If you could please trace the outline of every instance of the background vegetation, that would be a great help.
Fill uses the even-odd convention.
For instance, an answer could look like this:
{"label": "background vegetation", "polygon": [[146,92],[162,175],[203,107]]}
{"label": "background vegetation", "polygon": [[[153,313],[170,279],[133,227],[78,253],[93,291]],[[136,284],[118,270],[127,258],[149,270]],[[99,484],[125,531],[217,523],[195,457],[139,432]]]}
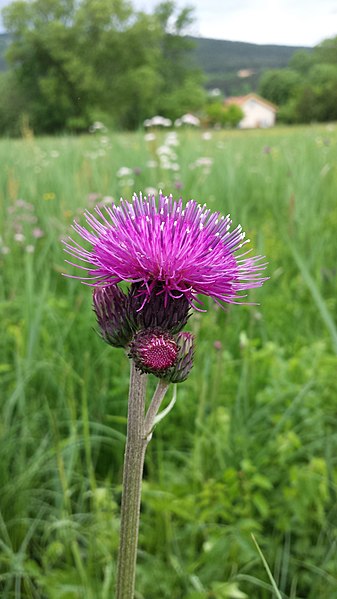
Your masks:
{"label": "background vegetation", "polygon": [[337,120],[337,106],[336,102],[337,92],[337,37],[324,41],[313,49],[312,53],[302,52],[296,52],[290,61],[288,68],[279,70],[266,71],[261,78],[259,90],[263,96],[277,104],[280,108],[278,115],[278,120],[289,123],[301,122],[306,123],[333,120]]}
{"label": "background vegetation", "polygon": [[90,289],[60,273],[75,273],[65,262],[60,239],[69,233],[73,218],[81,219],[82,210],[151,187],[204,202],[241,222],[251,239],[255,251],[267,255],[269,282],[249,295],[250,306],[231,306],[224,312],[210,303],[205,314],[194,314],[188,325],[198,338],[195,366],[188,380],[178,387],[178,401],[168,418],[157,427],[146,459],[137,583],[138,599],[269,599],[276,596],[252,539],[253,532],[269,565],[281,597],[289,599],[335,599],[337,591],[336,538],[337,414],[336,243],[337,129],[332,125],[318,127],[213,133],[187,130],[130,134],[98,133],[83,137],[34,138],[26,127],[24,140],[0,141],[0,225],[0,314],[2,325],[0,344],[1,410],[0,443],[0,586],[2,599],[107,599],[113,597],[129,364],[123,353],[104,344],[96,333]]}
{"label": "background vegetation", "polygon": [[[175,409],[156,429],[146,460],[137,580],[138,599],[334,599],[337,595],[336,545],[337,541],[337,406],[336,247],[337,125],[280,127],[264,131],[229,131],[241,115],[224,111],[218,96],[206,97],[207,82],[192,65],[193,55],[189,33],[192,10],[177,11],[173,2],[162,2],[150,15],[135,11],[126,0],[34,0],[14,3],[4,11],[9,67],[0,77],[0,133],[19,137],[0,140],[0,312],[2,327],[0,350],[1,417],[0,422],[0,588],[2,599],[111,599],[114,587],[129,364],[122,352],[104,345],[97,334],[89,289],[61,273],[73,274],[73,267],[65,265],[61,239],[70,233],[73,219],[81,219],[83,211],[138,191],[171,193],[198,200],[242,223],[256,252],[267,255],[269,282],[249,295],[250,306],[232,306],[223,311],[208,303],[206,314],[194,314],[188,323],[198,339],[195,367],[187,381],[179,387]],[[293,53],[288,68],[264,73],[258,90],[280,106],[279,118],[293,123],[336,120],[336,37],[307,52]],[[156,113],[174,119],[189,111],[224,129],[218,131],[188,128],[143,131],[138,125]],[[269,565],[274,587],[251,537],[253,533]],[[58,135],[35,137],[39,133]]]}
{"label": "background vegetation", "polygon": [[[190,37],[194,44],[191,54],[192,64],[196,64],[203,72],[205,76],[205,85],[206,89],[219,88],[224,95],[229,96],[244,94],[257,90],[261,76],[266,70],[286,68],[294,53],[301,51],[309,54],[312,49],[307,47],[258,44],[248,43],[237,41],[220,40]],[[246,72],[244,77],[240,76],[241,70]]]}
{"label": "background vegetation", "polygon": [[95,120],[117,128],[130,129],[138,127],[146,118],[158,113],[176,118],[185,112],[198,110],[203,104],[205,96],[201,83],[201,74],[185,65],[185,57],[190,48],[190,41],[182,35],[191,22],[191,9],[176,11],[174,2],[162,2],[151,15],[134,11],[130,3],[125,0],[84,0],[80,2],[52,0],[35,0],[31,2],[15,2],[3,10],[4,22],[12,40],[7,53],[10,70],[2,74],[2,109],[0,113],[0,132],[17,133],[23,119],[28,119],[33,131],[53,133],[61,130],[86,131]]}
{"label": "background vegetation", "polygon": [[135,130],[147,119],[157,114],[175,120],[185,113],[197,114],[208,125],[235,127],[242,117],[232,114],[225,118],[219,106],[212,106],[214,101],[223,102],[223,97],[256,91],[279,107],[278,120],[287,123],[323,122],[337,119],[337,37],[323,42],[314,49],[293,47],[270,46],[194,38],[189,35],[193,21],[193,8],[178,9],[173,1],[166,0],[158,4],[151,14],[135,10],[129,0],[34,0],[30,2],[17,0],[3,10],[3,18],[7,33],[0,38],[0,70],[6,57],[8,68],[0,72],[0,134],[18,136],[28,123],[35,133],[86,132],[94,122],[101,122],[116,130]]}

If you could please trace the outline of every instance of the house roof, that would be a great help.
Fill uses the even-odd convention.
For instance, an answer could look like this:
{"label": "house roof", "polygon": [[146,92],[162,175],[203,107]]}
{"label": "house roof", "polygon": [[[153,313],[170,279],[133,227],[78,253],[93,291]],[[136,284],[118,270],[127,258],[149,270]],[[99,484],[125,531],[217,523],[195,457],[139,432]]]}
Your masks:
{"label": "house roof", "polygon": [[253,93],[250,93],[244,96],[235,96],[226,98],[224,101],[226,105],[234,104],[242,107],[248,100],[253,99],[259,103],[265,106],[274,112],[276,112],[278,108],[276,105],[263,98],[257,94]]}

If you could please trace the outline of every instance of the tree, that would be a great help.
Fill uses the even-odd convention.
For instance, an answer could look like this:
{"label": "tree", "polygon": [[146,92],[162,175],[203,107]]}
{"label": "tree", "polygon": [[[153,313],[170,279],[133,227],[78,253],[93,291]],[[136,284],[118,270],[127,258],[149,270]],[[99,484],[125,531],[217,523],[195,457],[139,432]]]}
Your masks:
{"label": "tree", "polygon": [[242,119],[244,115],[242,109],[238,105],[232,104],[225,106],[223,102],[215,101],[211,101],[208,105],[206,109],[208,124],[212,126],[229,127],[236,127]]}
{"label": "tree", "polygon": [[280,106],[277,119],[284,122],[304,122],[337,120],[337,37],[324,41],[313,49],[311,53],[301,51],[294,54],[287,69],[275,70],[266,72],[261,80],[260,93]]}
{"label": "tree", "polygon": [[300,51],[295,52],[291,58],[288,67],[292,70],[299,74],[303,77],[307,77],[308,74],[313,63],[313,53],[303,50],[298,50]]}
{"label": "tree", "polygon": [[262,75],[259,87],[259,92],[263,97],[279,106],[285,104],[294,94],[301,80],[299,74],[290,69],[277,69],[273,70],[268,70]]}
{"label": "tree", "polygon": [[144,119],[163,109],[167,116],[176,117],[177,103],[181,103],[185,111],[191,107],[196,108],[203,103],[202,89],[198,77],[185,66],[185,59],[190,47],[182,35],[192,18],[190,9],[183,9],[177,13],[173,2],[165,2],[159,5],[151,15],[135,11],[127,0],[17,0],[3,10],[3,17],[6,28],[14,38],[7,55],[16,81],[16,85],[25,101],[25,110],[35,131],[52,133],[63,129],[86,130],[97,114],[106,115],[106,119],[117,127],[134,128],[140,125]]}
{"label": "tree", "polygon": [[202,86],[202,75],[200,71],[190,67],[188,58],[193,46],[193,42],[187,38],[186,34],[194,20],[192,8],[186,7],[177,12],[176,3],[168,0],[158,5],[154,12],[154,17],[161,34],[161,54],[159,62],[159,71],[164,74],[159,92],[158,112],[173,119],[177,118],[186,112],[198,111],[204,105],[206,96]]}
{"label": "tree", "polygon": [[320,121],[333,120],[337,120],[337,104],[336,100],[337,96],[337,61],[336,64],[327,63],[319,64],[315,64],[310,71],[310,78],[311,92],[313,96],[314,112],[314,120]]}
{"label": "tree", "polygon": [[1,99],[0,108],[0,131],[6,135],[20,135],[22,130],[26,113],[26,108],[25,99],[19,86],[15,76],[12,71],[7,71],[0,74],[0,95]]}
{"label": "tree", "polygon": [[321,64],[332,64],[337,65],[337,35],[335,37],[327,39],[323,41],[314,48],[313,57],[314,62]]}
{"label": "tree", "polygon": [[[84,0],[79,4],[72,0],[34,0],[30,3],[20,0],[3,9],[4,21],[7,30],[13,34],[13,42],[8,53],[8,59],[14,70],[27,102],[27,107],[35,130],[53,132],[75,123],[77,129],[86,128],[90,121],[91,112],[105,104],[107,72],[114,59],[120,61],[123,44],[122,32],[127,31],[132,13],[128,5],[121,0],[114,2],[107,0]],[[99,70],[103,50],[106,54],[106,64],[104,73]],[[114,38],[115,43],[110,42]]]}

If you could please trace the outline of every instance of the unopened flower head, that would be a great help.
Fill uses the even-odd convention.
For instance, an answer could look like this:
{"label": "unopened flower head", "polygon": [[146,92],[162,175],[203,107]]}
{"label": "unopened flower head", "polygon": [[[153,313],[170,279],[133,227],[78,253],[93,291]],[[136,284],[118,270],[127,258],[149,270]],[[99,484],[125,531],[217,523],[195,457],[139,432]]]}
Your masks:
{"label": "unopened flower head", "polygon": [[106,342],[114,347],[126,347],[130,341],[136,329],[136,324],[132,316],[133,314],[129,307],[129,297],[116,285],[112,285],[105,287],[98,286],[94,289],[93,298],[93,308],[96,315],[101,336]]}
{"label": "unopened flower head", "polygon": [[144,373],[151,373],[162,379],[177,362],[179,347],[173,336],[167,331],[159,329],[145,329],[137,333],[134,337],[130,345],[129,356],[135,361],[136,367]]}
{"label": "unopened flower head", "polygon": [[175,340],[178,346],[178,353],[176,362],[170,370],[167,377],[170,382],[179,383],[186,380],[193,366],[194,352],[195,349],[194,344],[194,334],[184,331],[177,334]]}
{"label": "unopened flower head", "polygon": [[75,222],[73,228],[92,248],[86,249],[72,239],[65,241],[66,251],[84,264],[74,264],[87,272],[85,279],[90,284],[103,286],[125,282],[137,284],[138,292],[143,298],[143,305],[153,297],[153,293],[162,293],[166,299],[185,298],[194,309],[200,303],[199,294],[211,297],[218,303],[236,303],[246,295],[239,294],[250,288],[260,287],[266,279],[260,276],[265,266],[261,256],[250,256],[250,250],[243,249],[249,240],[244,240],[245,235],[240,225],[231,230],[232,221],[229,216],[223,217],[217,212],[213,213],[205,206],[190,199],[184,208],[182,198],[177,201],[160,193],[158,200],[153,196],[145,197],[134,195],[131,201],[120,200],[120,204],[95,209],[96,215],[86,212],[87,228]]}
{"label": "unopened flower head", "polygon": [[141,330],[134,336],[129,346],[129,355],[134,361],[137,367],[141,372],[153,374],[159,378],[165,378],[168,382],[179,383],[186,380],[193,366],[194,350],[194,337],[192,333],[184,331],[175,335],[158,327]]}

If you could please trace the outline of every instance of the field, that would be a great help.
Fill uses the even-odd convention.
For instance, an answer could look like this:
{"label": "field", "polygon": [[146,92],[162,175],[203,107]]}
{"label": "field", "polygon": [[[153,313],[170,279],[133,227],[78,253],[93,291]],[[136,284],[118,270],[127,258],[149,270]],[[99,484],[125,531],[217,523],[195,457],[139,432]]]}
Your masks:
{"label": "field", "polygon": [[[2,328],[0,343],[1,414],[0,425],[0,586],[2,599],[112,599],[114,590],[129,364],[122,350],[111,348],[100,340],[91,306],[91,289],[61,273],[78,274],[65,260],[61,239],[71,233],[71,224],[86,208],[153,188],[187,200],[193,198],[232,217],[234,224],[242,223],[256,253],[266,255],[269,264],[265,286],[248,294],[253,305],[233,306],[224,311],[208,302],[206,314],[193,314],[187,326],[198,336],[195,365],[188,380],[179,386],[175,408],[157,427],[147,453],[144,481],[137,580],[137,599],[333,599],[337,597],[337,325],[336,239],[337,217],[337,125],[244,132],[178,131],[177,136],[165,132],[124,134],[96,133],[82,137],[36,138],[27,129],[22,140],[0,140],[0,305]],[[252,533],[268,565],[264,565]]]}

